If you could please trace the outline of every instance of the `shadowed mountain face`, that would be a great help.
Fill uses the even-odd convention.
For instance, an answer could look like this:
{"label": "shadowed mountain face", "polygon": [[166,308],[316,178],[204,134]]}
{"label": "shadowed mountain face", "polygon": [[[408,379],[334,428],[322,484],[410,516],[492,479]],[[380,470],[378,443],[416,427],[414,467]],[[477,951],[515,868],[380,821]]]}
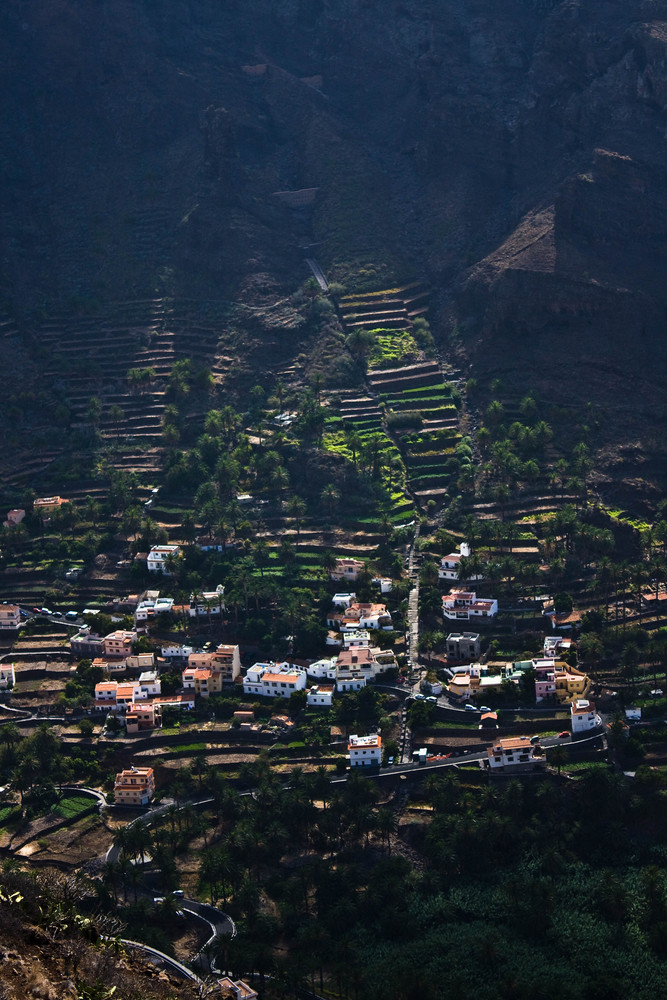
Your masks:
{"label": "shadowed mountain face", "polygon": [[[641,379],[644,364],[627,355],[627,339],[653,353],[653,379],[660,367],[665,311],[664,266],[667,193],[664,175],[667,3],[589,0],[462,0],[108,0],[5,0],[0,13],[1,143],[0,297],[14,315],[66,305],[162,294],[251,298],[268,288],[292,289],[306,277],[299,242],[319,243],[317,255],[327,274],[361,287],[416,274],[427,275],[442,292],[443,326],[457,316],[473,361],[484,370],[510,369],[519,381],[559,362],[554,338],[564,338],[571,373],[574,351],[608,356],[615,373],[623,363]],[[311,205],[292,208],[276,192],[317,188]],[[519,343],[523,349],[506,364],[507,347]]]}

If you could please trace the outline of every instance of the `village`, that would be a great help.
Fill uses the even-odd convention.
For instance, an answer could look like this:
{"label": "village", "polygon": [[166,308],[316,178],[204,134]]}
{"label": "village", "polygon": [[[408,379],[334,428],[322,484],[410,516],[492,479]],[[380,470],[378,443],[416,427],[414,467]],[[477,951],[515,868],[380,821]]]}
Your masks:
{"label": "village", "polygon": [[[0,628],[11,644],[0,665],[3,714],[30,728],[43,714],[58,722],[58,702],[43,706],[37,689],[24,680],[40,671],[50,677],[49,661],[57,656],[68,663],[62,695],[68,704],[59,721],[64,726],[81,723],[82,740],[113,741],[125,765],[103,786],[120,806],[148,806],[156,792],[154,768],[144,766],[146,739],[168,731],[177,741],[207,736],[224,700],[227,720],[215,735],[215,743],[289,742],[306,714],[330,723],[323,741],[332,762],[344,769],[368,768],[367,773],[427,766],[453,766],[460,755],[491,773],[518,774],[543,770],[552,756],[558,764],[563,741],[580,742],[579,754],[596,760],[606,753],[605,723],[590,695],[591,679],[577,664],[577,643],[563,631],[546,634],[538,656],[512,662],[495,661],[489,653],[499,601],[457,587],[459,560],[471,554],[468,544],[443,557],[439,569],[443,625],[479,625],[482,631],[448,631],[442,657],[411,655],[405,633],[395,632],[386,599],[394,587],[391,578],[372,578],[376,599],[361,603],[352,587],[366,568],[362,560],[341,558],[330,568],[330,607],[325,616],[327,655],[306,660],[289,654],[274,660],[251,662],[251,653],[235,641],[191,641],[188,636],[232,631],[222,586],[192,594],[184,606],[154,588],[127,599],[110,615],[96,609],[57,612],[45,607],[29,609],[8,603],[0,605]],[[371,725],[357,732],[340,708],[366,690],[384,698],[383,727],[371,713]],[[175,560],[182,556],[179,545],[154,545],[144,557],[157,585],[167,588]],[[14,642],[26,628],[34,639],[49,630],[34,657]],[[66,699],[69,678],[87,677],[75,708]],[[525,714],[513,723],[521,704],[533,706],[533,730]],[[185,625],[178,642],[168,625],[177,618]],[[133,738],[141,739],[142,757],[133,756]],[[95,619],[119,625],[106,633]],[[626,715],[636,721],[638,709],[627,708]],[[382,635],[393,637],[389,647]]]}

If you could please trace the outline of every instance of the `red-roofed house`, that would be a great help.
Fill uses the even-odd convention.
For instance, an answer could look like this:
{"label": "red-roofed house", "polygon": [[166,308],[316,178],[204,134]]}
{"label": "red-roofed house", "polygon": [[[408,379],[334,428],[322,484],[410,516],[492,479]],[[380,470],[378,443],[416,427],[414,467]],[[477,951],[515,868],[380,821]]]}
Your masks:
{"label": "red-roofed house", "polygon": [[452,620],[468,620],[475,618],[489,619],[495,617],[498,612],[498,604],[496,599],[478,599],[475,592],[453,591],[448,595],[443,596],[443,617]]}

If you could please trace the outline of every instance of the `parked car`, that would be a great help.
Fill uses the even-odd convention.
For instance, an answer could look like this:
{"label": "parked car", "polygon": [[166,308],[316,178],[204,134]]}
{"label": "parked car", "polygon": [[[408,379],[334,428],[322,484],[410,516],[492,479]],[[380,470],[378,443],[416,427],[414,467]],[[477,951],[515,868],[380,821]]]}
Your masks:
{"label": "parked car", "polygon": [[535,735],[530,738],[530,741],[531,745],[535,745],[541,742],[541,736],[537,735]]}
{"label": "parked car", "polygon": [[475,705],[469,704],[465,704],[464,706],[464,710],[470,712],[477,712],[478,710]]}
{"label": "parked car", "polygon": [[561,739],[567,738],[571,735],[569,731],[563,731],[558,734],[558,738]]}
{"label": "parked car", "polygon": [[395,758],[393,756],[389,756],[391,757],[388,757],[387,764],[389,766],[393,766]]}
{"label": "parked car", "polygon": [[434,696],[427,696],[426,701],[430,703],[436,703],[437,705],[438,698]]}
{"label": "parked car", "polygon": [[54,612],[49,609],[45,607],[43,607],[38,610],[43,614],[48,615],[52,615]]}
{"label": "parked car", "polygon": [[426,700],[426,698],[423,694],[419,693],[417,693],[413,696],[415,700],[424,701]]}
{"label": "parked car", "polygon": [[480,706],[479,711],[485,713],[493,711],[491,710],[493,709],[488,706]]}

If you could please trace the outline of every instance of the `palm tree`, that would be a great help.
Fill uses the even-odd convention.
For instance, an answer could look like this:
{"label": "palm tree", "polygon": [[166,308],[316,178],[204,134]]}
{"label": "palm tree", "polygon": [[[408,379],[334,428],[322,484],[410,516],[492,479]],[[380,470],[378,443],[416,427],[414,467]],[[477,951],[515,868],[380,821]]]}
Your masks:
{"label": "palm tree", "polygon": [[333,484],[329,483],[323,488],[321,495],[321,501],[329,516],[331,517],[339,503],[341,497],[340,492]]}
{"label": "palm tree", "polygon": [[568,755],[565,749],[562,745],[557,745],[551,749],[549,755],[550,763],[555,764],[558,769],[558,775],[560,776],[562,767],[568,760]]}
{"label": "palm tree", "polygon": [[378,809],[376,825],[377,830],[380,835],[383,848],[386,840],[388,847],[388,853],[391,854],[391,837],[396,831],[398,825],[396,817],[391,809],[387,806]]}
{"label": "palm tree", "polygon": [[353,427],[346,428],[345,433],[346,443],[352,454],[352,460],[356,471],[357,468],[357,457],[363,445],[363,442],[361,437],[357,430]]}
{"label": "palm tree", "polygon": [[21,740],[21,733],[17,724],[13,721],[9,721],[0,727],[0,739],[4,744],[8,750],[12,750]]}
{"label": "palm tree", "polygon": [[120,433],[123,422],[125,418],[125,413],[121,406],[116,403],[109,408],[108,416],[114,425],[116,430],[117,442],[120,442]]}
{"label": "palm tree", "polygon": [[298,548],[300,537],[300,533],[302,520],[307,510],[305,502],[299,497],[295,495],[290,500],[288,504],[288,513],[294,518],[297,533],[296,538],[296,544]]}

